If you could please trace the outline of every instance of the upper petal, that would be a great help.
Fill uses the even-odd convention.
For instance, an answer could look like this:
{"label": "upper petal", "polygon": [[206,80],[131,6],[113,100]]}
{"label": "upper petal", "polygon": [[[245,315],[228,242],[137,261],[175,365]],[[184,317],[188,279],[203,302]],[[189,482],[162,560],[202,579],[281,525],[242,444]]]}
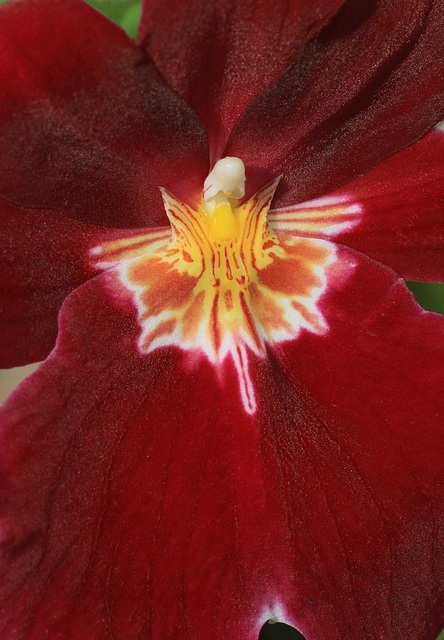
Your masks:
{"label": "upper petal", "polygon": [[344,0],[292,0],[237,2],[233,0],[166,0],[144,1],[138,40],[151,57],[169,84],[192,105],[207,126],[212,162],[219,159],[232,126],[242,112],[262,90],[275,80],[296,57],[307,38],[335,12]]}
{"label": "upper petal", "polygon": [[0,7],[0,195],[15,204],[31,207],[51,208],[75,217],[116,227],[148,226],[166,222],[158,186],[167,187],[191,200],[198,194],[208,171],[207,142],[203,126],[195,114],[160,78],[153,65],[135,44],[118,28],[81,0],[15,0]]}
{"label": "upper petal", "polygon": [[443,113],[444,73],[444,46],[442,36],[444,25],[444,0],[383,0],[377,3],[364,0],[347,0],[328,25],[310,40],[292,66],[246,110],[236,123],[224,154],[242,157],[247,167],[247,184],[252,193],[268,179],[282,173],[283,177],[275,201],[275,207],[297,203],[328,193],[372,167],[389,155],[415,142],[437,122]]}

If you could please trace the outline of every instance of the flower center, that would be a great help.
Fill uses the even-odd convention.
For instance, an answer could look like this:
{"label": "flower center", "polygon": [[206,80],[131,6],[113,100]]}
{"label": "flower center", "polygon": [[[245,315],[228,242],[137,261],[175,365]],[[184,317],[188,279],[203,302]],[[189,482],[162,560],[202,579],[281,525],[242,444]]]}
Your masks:
{"label": "flower center", "polygon": [[[258,273],[272,263],[280,251],[277,240],[269,230],[266,216],[278,179],[263,189],[251,200],[238,206],[233,198],[229,198],[226,191],[218,187],[214,194],[205,196],[201,207],[195,211],[163,190],[164,205],[173,231],[171,243],[162,258],[162,268],[176,274],[180,281],[181,291],[188,291],[187,300],[179,312],[182,338],[187,342],[202,345],[207,354],[213,362],[222,361],[233,346],[233,340],[248,346],[260,354],[264,350],[263,333],[258,323],[252,299],[258,284]],[[241,195],[244,191],[242,185],[232,183],[231,194]]]}
{"label": "flower center", "polygon": [[155,229],[141,236],[107,243],[93,250],[96,264],[99,268],[118,264],[119,281],[131,292],[137,309],[140,328],[138,347],[141,353],[147,354],[157,348],[171,346],[203,354],[218,368],[229,355],[237,371],[242,400],[246,413],[256,412],[254,386],[249,375],[248,352],[264,358],[267,343],[272,344],[296,338],[302,329],[320,333],[328,328],[316,303],[326,287],[326,269],[335,259],[334,247],[328,242],[276,232],[269,227],[267,215],[279,178],[270,183],[245,202],[239,202],[244,195],[245,172],[242,161],[237,158],[225,158],[217,163],[205,182],[201,206],[192,209],[162,188],[165,209],[172,229]]}
{"label": "flower center", "polygon": [[241,159],[234,157],[225,157],[217,162],[205,181],[203,193],[204,201],[204,209],[209,219],[209,237],[215,242],[220,242],[230,240],[236,237],[240,231],[232,207],[234,203],[245,195],[245,168]]}

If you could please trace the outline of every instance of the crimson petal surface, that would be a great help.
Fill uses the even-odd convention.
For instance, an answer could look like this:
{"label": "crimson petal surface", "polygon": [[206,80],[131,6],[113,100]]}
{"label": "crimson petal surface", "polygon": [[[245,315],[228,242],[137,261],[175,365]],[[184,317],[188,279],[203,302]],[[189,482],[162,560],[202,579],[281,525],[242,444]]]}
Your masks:
{"label": "crimson petal surface", "polygon": [[347,185],[335,195],[359,202],[363,210],[360,224],[335,237],[337,241],[364,252],[371,257],[381,261],[393,268],[408,280],[443,282],[444,276],[444,130],[437,128],[414,145],[390,157],[374,169]]}
{"label": "crimson petal surface", "polygon": [[233,0],[146,0],[143,5],[138,41],[153,59],[168,84],[190,103],[205,123],[209,133],[212,162],[219,159],[232,126],[242,112],[260,92],[275,80],[297,56],[308,37],[332,16],[344,0],[278,0],[271,3],[267,0],[255,0],[251,2],[237,2]]}
{"label": "crimson petal surface", "polygon": [[192,200],[200,191],[208,170],[207,141],[203,126],[195,114],[160,78],[152,63],[121,29],[111,23],[81,0],[13,0],[0,7],[0,83],[2,87],[0,106],[0,196],[18,205],[54,209],[74,217],[115,227],[150,226],[166,222],[158,186],[170,188],[179,195]]}
{"label": "crimson petal surface", "polygon": [[247,165],[248,187],[252,193],[271,178],[282,173],[283,177],[274,203],[277,207],[301,202],[329,193],[375,165],[391,154],[415,142],[440,120],[443,114],[444,82],[444,46],[442,36],[444,25],[444,0],[421,0],[412,4],[409,0],[381,0],[375,3],[364,0],[348,0],[326,26],[310,40],[292,66],[242,114],[233,129],[224,155],[240,156]]}
{"label": "crimson petal surface", "polygon": [[[271,211],[270,215],[275,228],[301,234],[300,222],[304,222],[306,235],[329,238],[334,236],[335,241],[361,251],[393,268],[408,280],[439,282],[444,280],[444,233],[443,229],[444,193],[444,131],[437,126],[432,132],[410,147],[391,156],[371,170],[334,192],[320,199]],[[330,231],[326,232],[321,223],[326,221],[329,213]],[[334,216],[332,211],[336,207],[340,209]],[[318,227],[310,226],[313,222],[318,222]]]}
{"label": "crimson petal surface", "polygon": [[38,640],[47,634],[52,638],[221,638],[255,640],[263,623],[270,618],[286,621],[302,631],[309,640],[434,640],[440,629],[438,615],[442,582],[442,511],[441,362],[438,339],[443,333],[443,318],[421,310],[393,272],[346,248],[337,248],[338,262],[329,277],[330,286],[319,303],[329,328],[321,335],[304,330],[297,339],[270,347],[267,359],[251,355],[250,370],[258,405],[255,415],[245,413],[229,358],[218,373],[203,356],[167,346],[142,357],[135,348],[139,331],[134,310],[112,270],[91,280],[68,297],[62,312],[57,348],[43,366],[3,406],[1,440],[1,532],[3,561],[2,636]]}
{"label": "crimson petal surface", "polygon": [[28,209],[12,205],[5,201],[0,201],[0,295],[2,302],[0,309],[0,367],[5,368],[23,365],[44,359],[54,347],[57,334],[57,320],[59,311],[66,296],[88,279],[97,274],[97,270],[91,266],[90,250],[98,244],[124,236],[129,237],[139,234],[140,230],[115,230],[73,219],[55,211],[40,209]]}

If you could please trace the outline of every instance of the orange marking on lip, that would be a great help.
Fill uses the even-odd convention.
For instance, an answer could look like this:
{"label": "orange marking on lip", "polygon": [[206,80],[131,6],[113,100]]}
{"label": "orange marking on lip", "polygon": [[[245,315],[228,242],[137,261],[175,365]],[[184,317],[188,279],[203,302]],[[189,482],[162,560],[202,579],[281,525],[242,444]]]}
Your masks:
{"label": "orange marking on lip", "polygon": [[214,349],[216,353],[219,351],[221,342],[221,332],[219,323],[218,312],[218,306],[219,296],[217,293],[214,297],[212,306],[211,310],[209,328],[210,338],[212,342]]}
{"label": "orange marking on lip", "polygon": [[228,255],[227,248],[226,246],[225,249],[225,255],[226,273],[226,277],[228,280],[232,280],[233,278],[233,276],[230,264],[230,259]]}
{"label": "orange marking on lip", "polygon": [[266,333],[276,329],[283,329],[287,331],[291,331],[291,326],[285,318],[282,307],[279,306],[278,301],[275,300],[272,295],[268,295],[255,283],[251,283],[249,287],[249,291],[251,302],[252,312],[256,317],[260,317],[262,326]]}
{"label": "orange marking on lip", "polygon": [[202,322],[202,317],[204,313],[204,309],[205,291],[202,290],[193,298],[192,302],[183,317],[183,322],[182,333],[185,339],[194,339],[198,331],[200,323]]}
{"label": "orange marking on lip", "polygon": [[189,263],[193,262],[193,258],[192,257],[186,250],[182,251],[182,256],[185,261]]}
{"label": "orange marking on lip", "polygon": [[317,243],[310,239],[298,238],[293,245],[289,245],[287,249],[288,253],[299,260],[305,260],[316,265],[321,265],[327,261],[329,257],[330,250],[326,248],[326,246]]}
{"label": "orange marking on lip", "polygon": [[[296,338],[302,328],[319,334],[328,328],[316,304],[326,288],[328,267],[335,259],[335,250],[328,242],[308,237],[299,237],[270,229],[267,220],[268,210],[277,184],[275,180],[234,210],[236,234],[227,239],[222,235],[212,240],[209,213],[203,207],[195,211],[165,191],[162,192],[166,211],[171,223],[170,242],[165,242],[165,231],[157,230],[149,240],[137,238],[111,247],[96,248],[96,255],[136,255],[118,266],[121,281],[132,294],[137,309],[140,328],[139,349],[145,354],[163,345],[175,345],[180,349],[201,350],[216,366],[231,353],[240,379],[241,393],[246,411],[252,413],[255,406],[254,391],[248,372],[248,349],[263,357],[266,343],[280,342]],[[143,245],[146,253],[138,253]]]}
{"label": "orange marking on lip", "polygon": [[245,296],[242,292],[239,295],[243,312],[245,317],[245,322],[250,334],[257,349],[260,351],[262,350],[261,340],[260,339],[257,328],[255,324],[254,319],[249,306],[246,301]]}
{"label": "orange marking on lip", "polygon": [[[312,264],[307,261],[297,259],[287,258],[283,265],[281,260],[277,259],[264,269],[260,271],[258,276],[259,282],[268,288],[290,296],[307,296],[313,288],[320,286],[320,278],[311,270]],[[316,266],[315,262],[312,266]]]}
{"label": "orange marking on lip", "polygon": [[233,310],[233,299],[232,294],[230,289],[229,289],[225,291],[224,296],[224,300],[226,308],[229,312]]}
{"label": "orange marking on lip", "polygon": [[135,265],[134,268],[129,270],[128,275],[130,281],[139,286],[144,286],[144,290],[141,295],[141,299],[146,309],[144,315],[156,315],[162,312],[163,309],[177,309],[187,302],[198,279],[185,273],[178,273],[175,269],[171,269],[164,263],[159,260],[153,259],[146,264]]}
{"label": "orange marking on lip", "polygon": [[319,322],[318,314],[315,314],[309,311],[303,304],[296,300],[292,300],[291,304],[294,309],[299,312],[304,319],[311,325],[316,328],[320,332],[322,330],[322,326]]}
{"label": "orange marking on lip", "polygon": [[155,339],[164,336],[168,336],[173,333],[177,323],[175,319],[170,319],[165,321],[160,324],[149,334],[145,338],[143,343],[144,349],[148,350]]}

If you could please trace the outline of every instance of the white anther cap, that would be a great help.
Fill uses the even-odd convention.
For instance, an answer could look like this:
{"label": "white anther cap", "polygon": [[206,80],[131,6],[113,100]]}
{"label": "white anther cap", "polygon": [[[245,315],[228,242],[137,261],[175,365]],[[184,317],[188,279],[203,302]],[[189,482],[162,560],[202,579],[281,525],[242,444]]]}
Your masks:
{"label": "white anther cap", "polygon": [[233,199],[237,199],[242,198],[245,194],[245,167],[243,161],[236,157],[225,157],[218,161],[204,182],[204,198],[206,202],[221,192]]}

